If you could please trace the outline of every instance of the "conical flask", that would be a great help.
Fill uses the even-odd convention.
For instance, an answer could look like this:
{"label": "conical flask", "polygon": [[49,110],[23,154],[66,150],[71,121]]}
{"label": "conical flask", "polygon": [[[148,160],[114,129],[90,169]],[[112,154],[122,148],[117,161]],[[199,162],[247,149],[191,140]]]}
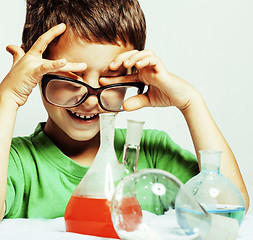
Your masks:
{"label": "conical flask", "polygon": [[127,122],[127,130],[126,141],[124,147],[123,157],[122,164],[126,170],[126,174],[130,174],[136,171],[139,154],[140,148],[140,143],[142,134],[142,130],[144,122],[142,121],[137,121],[128,119]]}
{"label": "conical flask", "polygon": [[114,147],[114,134],[116,113],[104,113],[100,115],[100,147],[92,165],[75,190],[67,206],[65,213],[65,217],[66,231],[108,238],[119,238],[115,231],[111,219],[110,208],[110,204],[116,185],[124,176],[124,168],[119,164]]}
{"label": "conical flask", "polygon": [[245,213],[245,206],[243,198],[240,192],[234,184],[230,180],[220,173],[221,151],[209,151],[205,150],[200,152],[201,156],[201,172],[197,175],[191,179],[185,184],[185,188],[194,195],[198,202],[204,207],[207,212],[229,217],[237,220],[240,225],[244,217]]}

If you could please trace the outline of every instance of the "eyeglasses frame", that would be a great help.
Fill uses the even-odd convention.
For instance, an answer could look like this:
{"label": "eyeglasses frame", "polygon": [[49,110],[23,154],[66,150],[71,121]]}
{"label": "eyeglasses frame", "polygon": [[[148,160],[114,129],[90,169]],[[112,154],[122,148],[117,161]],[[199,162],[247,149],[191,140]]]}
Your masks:
{"label": "eyeglasses frame", "polygon": [[[109,110],[105,109],[100,99],[100,96],[103,90],[115,87],[133,86],[138,88],[139,89],[138,94],[142,94],[144,92],[145,84],[141,82],[134,82],[118,83],[106,85],[98,88],[91,87],[91,86],[83,82],[63,76],[50,74],[44,74],[42,78],[41,83],[41,87],[43,96],[46,101],[51,104],[58,107],[67,108],[77,107],[87,100],[90,96],[96,96],[98,100],[98,102],[101,108],[106,111],[113,112],[121,112],[125,110],[116,110],[118,111]],[[54,103],[49,100],[46,95],[46,88],[48,84],[51,80],[55,80],[71,82],[74,83],[79,84],[87,88],[88,92],[88,93],[81,98],[76,104],[68,106],[62,106]]]}

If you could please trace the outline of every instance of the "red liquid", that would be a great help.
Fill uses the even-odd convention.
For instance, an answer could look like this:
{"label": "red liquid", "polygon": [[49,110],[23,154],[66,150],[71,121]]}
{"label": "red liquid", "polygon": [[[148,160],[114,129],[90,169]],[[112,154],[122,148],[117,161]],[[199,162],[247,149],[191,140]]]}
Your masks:
{"label": "red liquid", "polygon": [[[103,199],[99,199],[80,197],[72,196],[67,206],[65,213],[65,223],[67,232],[73,232],[88,235],[110,238],[119,238],[113,226],[111,218],[110,205],[110,201]],[[119,229],[127,231],[134,231],[138,226],[142,219],[142,213],[141,208],[136,198],[132,197],[127,197],[122,200],[121,204],[118,209],[120,213],[121,217],[119,219]]]}
{"label": "red liquid", "polygon": [[135,197],[125,197],[127,198],[123,198],[121,204],[118,209],[119,213],[120,213],[120,217],[118,217],[118,223],[119,221],[118,228],[120,229],[128,232],[135,231],[142,220],[142,212],[139,203]]}
{"label": "red liquid", "polygon": [[114,229],[113,224],[111,218],[110,208],[109,206],[110,202],[105,199],[99,199],[80,197],[72,196],[67,206],[65,213],[65,223],[67,232],[73,232],[87,235],[91,235],[101,237],[111,238],[115,238],[119,239],[118,235]]}

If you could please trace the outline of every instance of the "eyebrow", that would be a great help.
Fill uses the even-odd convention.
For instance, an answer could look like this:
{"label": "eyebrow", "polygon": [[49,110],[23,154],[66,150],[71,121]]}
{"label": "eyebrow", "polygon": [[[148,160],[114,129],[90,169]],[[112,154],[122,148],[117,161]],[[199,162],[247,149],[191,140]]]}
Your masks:
{"label": "eyebrow", "polygon": [[65,77],[70,78],[76,80],[80,80],[80,76],[75,72],[57,72],[53,74],[56,75]]}

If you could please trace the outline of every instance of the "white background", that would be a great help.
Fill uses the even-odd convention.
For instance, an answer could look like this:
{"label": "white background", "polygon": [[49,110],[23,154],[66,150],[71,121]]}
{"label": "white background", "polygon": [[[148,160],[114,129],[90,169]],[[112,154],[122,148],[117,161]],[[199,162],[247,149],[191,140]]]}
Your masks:
{"label": "white background", "polygon": [[[185,79],[201,92],[213,117],[232,149],[236,157],[251,197],[251,205],[253,205],[253,170],[252,166],[253,156],[251,149],[253,142],[253,108],[252,104],[253,98],[253,0],[140,0],[147,22],[147,48],[153,49],[164,62],[169,71]],[[117,120],[117,126],[126,127],[126,118],[145,120],[145,128],[154,128],[167,131],[175,141],[185,148],[193,152],[194,150],[185,120],[176,108],[162,108],[152,109],[148,108],[132,113],[120,114]],[[0,35],[0,79],[4,78],[11,66],[12,60],[11,55],[4,50],[8,44],[20,45],[25,15],[25,0],[10,0],[1,2],[0,17],[1,30]],[[35,88],[26,105],[19,110],[14,135],[28,135],[33,131],[39,121],[45,121],[47,116],[40,99],[39,89]],[[249,212],[253,213],[252,206]]]}

